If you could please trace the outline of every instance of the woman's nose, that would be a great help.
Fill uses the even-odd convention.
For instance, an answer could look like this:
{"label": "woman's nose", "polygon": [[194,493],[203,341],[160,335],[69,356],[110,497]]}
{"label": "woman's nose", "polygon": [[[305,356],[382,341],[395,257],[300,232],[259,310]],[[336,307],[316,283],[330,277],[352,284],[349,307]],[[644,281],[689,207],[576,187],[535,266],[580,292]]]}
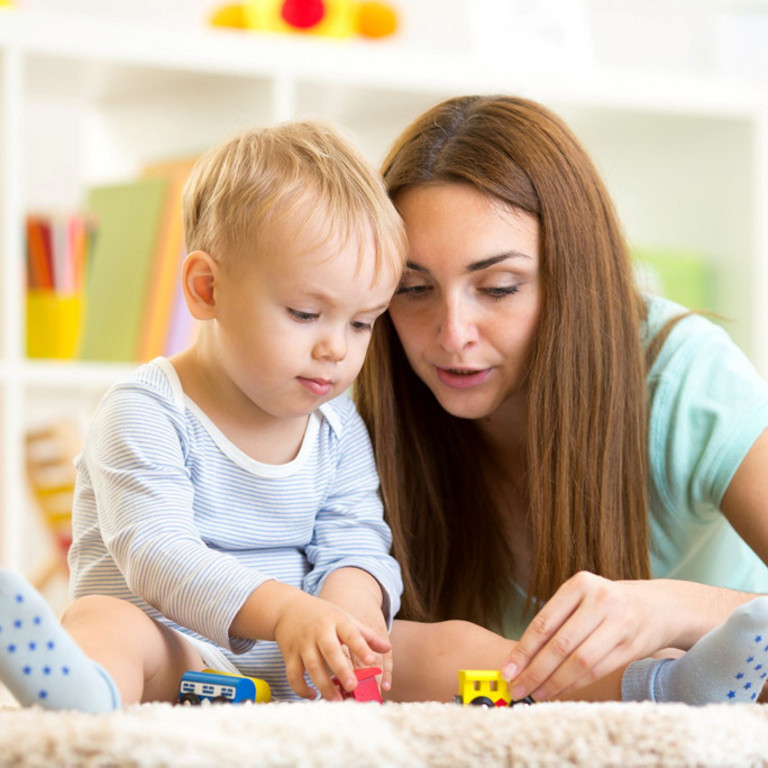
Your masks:
{"label": "woman's nose", "polygon": [[446,303],[442,308],[438,322],[437,332],[440,344],[447,352],[459,352],[467,346],[477,340],[477,327],[471,314],[471,310],[462,303],[456,302],[450,304]]}

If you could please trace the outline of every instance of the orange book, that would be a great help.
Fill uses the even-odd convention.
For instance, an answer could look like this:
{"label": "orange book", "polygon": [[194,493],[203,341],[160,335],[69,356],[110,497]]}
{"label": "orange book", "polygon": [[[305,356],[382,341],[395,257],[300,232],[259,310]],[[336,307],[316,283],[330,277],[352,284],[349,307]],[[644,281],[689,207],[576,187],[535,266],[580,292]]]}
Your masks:
{"label": "orange book", "polygon": [[29,215],[26,224],[28,271],[29,289],[53,289],[53,278],[50,245],[50,232],[46,229],[47,225],[43,218]]}
{"label": "orange book", "polygon": [[158,163],[146,167],[143,172],[144,178],[165,178],[168,183],[168,194],[155,256],[147,288],[143,322],[140,333],[136,359],[140,361],[146,361],[164,353],[165,342],[170,324],[180,264],[184,254],[181,197],[184,184],[197,158],[186,158],[178,160]]}

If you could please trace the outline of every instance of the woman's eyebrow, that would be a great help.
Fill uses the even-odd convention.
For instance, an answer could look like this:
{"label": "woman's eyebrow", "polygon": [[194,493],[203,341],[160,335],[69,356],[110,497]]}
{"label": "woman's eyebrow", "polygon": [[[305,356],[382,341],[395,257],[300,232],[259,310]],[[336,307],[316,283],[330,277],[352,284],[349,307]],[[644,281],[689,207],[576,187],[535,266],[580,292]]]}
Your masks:
{"label": "woman's eyebrow", "polygon": [[[465,269],[466,272],[471,273],[483,270],[505,260],[518,258],[531,259],[531,256],[517,251],[509,251],[469,264]],[[406,269],[424,274],[430,274],[430,271],[422,265],[413,261],[406,261]]]}
{"label": "woman's eyebrow", "polygon": [[480,271],[508,259],[521,258],[528,259],[532,258],[528,255],[517,251],[510,251],[475,262],[467,266],[466,271],[470,273]]}

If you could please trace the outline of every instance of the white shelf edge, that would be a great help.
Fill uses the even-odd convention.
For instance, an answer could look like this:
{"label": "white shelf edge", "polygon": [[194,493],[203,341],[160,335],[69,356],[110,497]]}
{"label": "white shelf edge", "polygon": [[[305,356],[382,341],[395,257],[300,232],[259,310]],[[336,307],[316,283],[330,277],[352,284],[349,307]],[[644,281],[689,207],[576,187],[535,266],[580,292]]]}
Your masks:
{"label": "white shelf edge", "polygon": [[527,68],[501,66],[468,54],[423,53],[410,49],[395,41],[342,40],[192,27],[180,29],[150,27],[122,22],[117,30],[108,21],[21,10],[3,13],[0,26],[0,46],[12,44],[33,55],[151,67],[235,76],[291,76],[309,81],[333,81],[341,84],[450,95],[478,91],[507,91],[560,103],[597,107],[731,117],[755,116],[768,98],[764,90],[746,83],[698,75],[606,71],[601,69],[560,73],[549,73]]}
{"label": "white shelf edge", "polygon": [[97,390],[108,387],[134,370],[141,363],[105,363],[69,360],[25,360],[14,363],[8,361],[0,362],[0,386],[11,384],[19,384],[25,387],[52,388],[62,389],[71,388],[83,388]]}

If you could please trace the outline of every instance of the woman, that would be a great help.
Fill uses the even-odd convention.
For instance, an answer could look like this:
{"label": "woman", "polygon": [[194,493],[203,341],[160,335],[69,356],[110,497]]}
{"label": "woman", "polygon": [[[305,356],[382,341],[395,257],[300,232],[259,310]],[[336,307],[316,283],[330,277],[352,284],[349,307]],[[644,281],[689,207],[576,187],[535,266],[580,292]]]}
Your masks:
{"label": "woman", "polygon": [[502,667],[516,697],[550,698],[570,692],[668,646],[686,650],[740,606],[768,590],[768,388],[721,329],[667,301],[639,296],[614,208],[587,154],[560,120],[537,103],[504,96],[454,98],[430,110],[405,130],[383,164],[388,190],[404,220],[411,245],[410,262],[387,316],[376,325],[366,364],[356,386],[357,402],[373,438],[396,556],[404,570],[405,591],[402,618],[422,620],[468,619],[521,640]]}

